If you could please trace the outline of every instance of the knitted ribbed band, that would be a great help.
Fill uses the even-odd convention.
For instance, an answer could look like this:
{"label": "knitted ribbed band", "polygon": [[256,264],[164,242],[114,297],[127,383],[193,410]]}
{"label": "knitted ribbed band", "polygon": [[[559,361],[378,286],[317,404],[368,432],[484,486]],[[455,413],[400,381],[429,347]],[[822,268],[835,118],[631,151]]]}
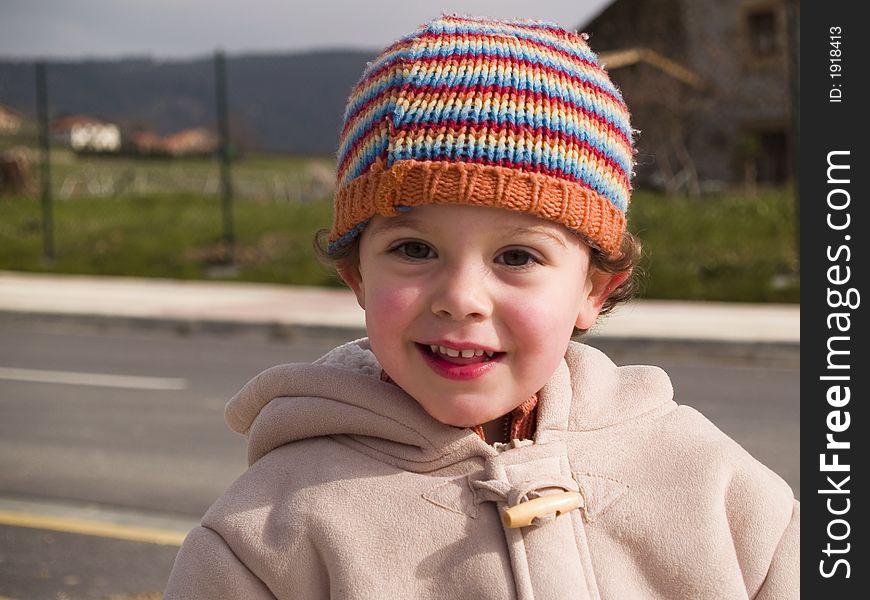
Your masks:
{"label": "knitted ribbed band", "polygon": [[463,204],[501,208],[527,213],[565,225],[608,254],[617,254],[625,228],[633,160],[633,146],[628,112],[621,96],[582,37],[554,25],[533,21],[496,21],[444,15],[390,46],[367,68],[348,101],[339,147],[334,220],[329,240],[331,251],[350,242],[374,215],[393,216],[405,208],[423,204]]}

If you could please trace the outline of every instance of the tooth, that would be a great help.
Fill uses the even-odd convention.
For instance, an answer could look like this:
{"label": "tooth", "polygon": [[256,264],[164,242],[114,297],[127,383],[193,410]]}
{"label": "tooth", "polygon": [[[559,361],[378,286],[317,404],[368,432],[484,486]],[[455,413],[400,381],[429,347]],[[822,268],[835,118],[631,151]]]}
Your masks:
{"label": "tooth", "polygon": [[479,349],[478,349],[474,351],[474,355],[475,357],[479,357],[483,355],[484,351]]}
{"label": "tooth", "polygon": [[430,350],[431,348],[432,353],[437,353],[439,350],[439,346],[435,345],[430,345]]}
{"label": "tooth", "polygon": [[461,351],[461,356],[464,358],[470,358],[474,356],[476,352],[472,349],[465,349]]}
{"label": "tooth", "polygon": [[486,354],[488,358],[492,358],[495,352],[485,351],[485,355]]}
{"label": "tooth", "polygon": [[441,353],[446,355],[450,357],[459,357],[460,353],[459,350],[454,349],[441,346],[440,349]]}

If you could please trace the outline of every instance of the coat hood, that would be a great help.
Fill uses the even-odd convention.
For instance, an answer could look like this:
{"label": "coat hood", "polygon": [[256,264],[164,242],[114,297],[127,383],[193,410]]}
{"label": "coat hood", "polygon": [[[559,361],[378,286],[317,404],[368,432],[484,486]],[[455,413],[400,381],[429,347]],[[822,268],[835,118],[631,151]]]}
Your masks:
{"label": "coat hood", "polygon": [[[397,385],[380,381],[381,368],[366,338],[337,347],[314,362],[279,365],[266,370],[252,379],[227,403],[225,415],[229,428],[248,437],[248,461],[251,465],[276,447],[303,439],[326,436],[351,436],[391,462],[417,472],[432,470],[475,456],[488,456],[498,453],[469,429],[452,427],[436,421]],[[539,395],[538,421],[535,443],[545,443],[570,431],[584,431],[603,428],[628,420],[672,402],[672,387],[666,374],[658,367],[642,366],[618,367],[597,349],[571,341],[564,359]],[[570,396],[570,402],[557,402],[550,399],[556,396]]]}

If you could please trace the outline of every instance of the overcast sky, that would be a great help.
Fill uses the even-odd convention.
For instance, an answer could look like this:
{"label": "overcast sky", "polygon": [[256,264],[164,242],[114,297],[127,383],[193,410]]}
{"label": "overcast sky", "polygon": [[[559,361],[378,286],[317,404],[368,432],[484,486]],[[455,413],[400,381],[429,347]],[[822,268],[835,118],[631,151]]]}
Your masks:
{"label": "overcast sky", "polygon": [[200,56],[221,48],[230,53],[340,48],[379,49],[442,12],[457,12],[470,15],[535,18],[573,27],[586,23],[606,6],[611,0],[468,0],[464,1],[408,0],[246,0],[232,2],[216,2],[212,0],[0,0],[0,58],[59,58],[149,56],[160,58]]}

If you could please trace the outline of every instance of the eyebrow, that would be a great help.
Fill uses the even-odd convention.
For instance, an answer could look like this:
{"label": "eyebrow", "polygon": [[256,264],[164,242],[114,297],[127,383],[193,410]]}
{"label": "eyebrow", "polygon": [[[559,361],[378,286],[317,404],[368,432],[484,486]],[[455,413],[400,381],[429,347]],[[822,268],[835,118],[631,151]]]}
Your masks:
{"label": "eyebrow", "polygon": [[530,235],[547,238],[557,243],[561,246],[567,248],[565,240],[545,227],[539,226],[534,226],[530,227],[515,227],[508,229],[503,232],[503,235],[507,236]]}
{"label": "eyebrow", "polygon": [[381,220],[374,228],[373,235],[387,232],[401,228],[412,228],[424,233],[429,231],[425,225],[424,221],[414,216],[408,215],[398,215],[396,216]]}
{"label": "eyebrow", "polygon": [[[424,220],[412,215],[397,215],[397,216],[381,220],[371,235],[376,235],[389,232],[396,229],[405,228],[411,228],[423,233],[428,233],[429,231]],[[544,226],[533,225],[535,226],[518,226],[505,228],[497,233],[501,237],[514,237],[524,235],[530,235],[551,240],[563,247],[567,249],[567,245],[564,239]]]}

